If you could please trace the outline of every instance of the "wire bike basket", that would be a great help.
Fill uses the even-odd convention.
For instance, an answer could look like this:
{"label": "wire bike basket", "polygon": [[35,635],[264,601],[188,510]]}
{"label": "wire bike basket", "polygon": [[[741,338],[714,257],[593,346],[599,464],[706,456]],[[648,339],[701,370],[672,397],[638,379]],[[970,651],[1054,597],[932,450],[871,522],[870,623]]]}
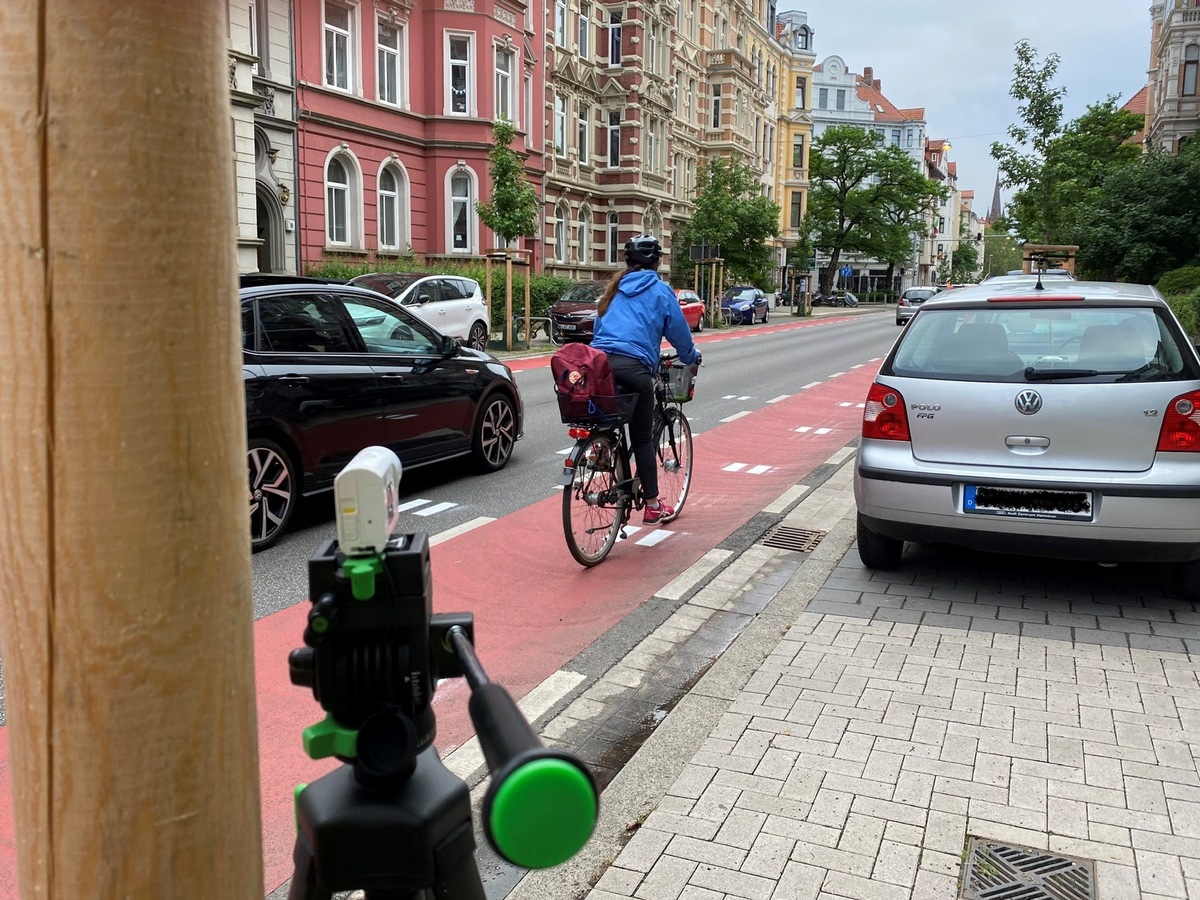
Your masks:
{"label": "wire bike basket", "polygon": [[556,392],[561,420],[564,424],[597,427],[616,427],[629,423],[638,399],[638,394],[621,394],[613,396],[596,395],[586,398],[578,398]]}
{"label": "wire bike basket", "polygon": [[667,401],[672,402],[686,403],[694,398],[694,383],[698,370],[698,365],[685,365],[677,361],[663,362],[662,368],[666,385]]}

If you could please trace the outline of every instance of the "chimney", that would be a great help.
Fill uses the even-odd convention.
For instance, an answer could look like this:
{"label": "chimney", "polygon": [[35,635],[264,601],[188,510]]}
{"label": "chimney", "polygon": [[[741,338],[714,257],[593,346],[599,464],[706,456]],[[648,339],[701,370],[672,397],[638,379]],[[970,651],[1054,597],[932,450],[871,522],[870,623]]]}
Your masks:
{"label": "chimney", "polygon": [[871,87],[873,86],[873,67],[867,67],[863,68],[863,80],[866,86]]}

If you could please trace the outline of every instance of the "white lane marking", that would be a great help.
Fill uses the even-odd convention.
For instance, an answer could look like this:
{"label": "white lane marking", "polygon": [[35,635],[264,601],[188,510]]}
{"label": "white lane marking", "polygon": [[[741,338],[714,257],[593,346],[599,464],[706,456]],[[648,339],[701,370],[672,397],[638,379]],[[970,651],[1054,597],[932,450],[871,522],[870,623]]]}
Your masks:
{"label": "white lane marking", "polygon": [[801,426],[793,430],[797,433],[805,433],[812,432],[821,435],[832,433],[832,429],[827,427],[815,428],[812,426]]}
{"label": "white lane marking", "polygon": [[841,402],[837,404],[840,407],[849,407],[853,405],[851,402]]}
{"label": "white lane marking", "polygon": [[573,446],[562,450],[556,451],[556,455],[566,455],[570,453],[573,448]]}
{"label": "white lane marking", "polygon": [[777,403],[789,398],[792,395],[781,395],[767,401],[767,404],[772,404]]}
{"label": "white lane marking", "polygon": [[426,499],[415,499],[417,500],[408,501],[402,504],[397,507],[398,511],[404,512],[413,509],[423,506],[429,503],[430,501]]}
{"label": "white lane marking", "polygon": [[823,383],[822,381],[815,381],[804,385],[799,389],[803,390],[808,389],[814,387]]}
{"label": "white lane marking", "polygon": [[495,517],[481,516],[453,528],[445,530],[430,538],[429,543],[432,546],[442,543],[490,522],[495,521]]}
{"label": "white lane marking", "polygon": [[752,398],[748,395],[724,395],[721,399],[728,400],[734,399],[739,400],[747,400]]}
{"label": "white lane marking", "polygon": [[732,463],[724,467],[723,471],[738,472],[745,468],[749,465],[745,463]]}
{"label": "white lane marking", "polygon": [[640,546],[653,546],[665,540],[675,534],[675,532],[660,528],[634,543]]}
{"label": "white lane marking", "polygon": [[852,366],[852,370],[855,369],[863,367],[866,364],[856,364],[858,365]]}
{"label": "white lane marking", "polygon": [[802,426],[793,430],[797,433],[806,433],[812,430],[812,426]]}
{"label": "white lane marking", "polygon": [[865,409],[865,403],[859,403],[854,406],[859,409]]}
{"label": "white lane marking", "polygon": [[771,470],[772,467],[768,465],[759,465],[750,468],[748,471],[749,474],[763,474]]}
{"label": "white lane marking", "polygon": [[814,432],[819,435],[823,435],[831,433],[833,429],[829,428],[819,428]]}
{"label": "white lane marking", "polygon": [[414,515],[425,517],[433,515],[448,510],[457,506],[458,504],[451,502],[444,502],[415,511]]}
{"label": "white lane marking", "polygon": [[[586,680],[584,675],[563,669],[551,675],[516,703],[529,721],[535,721],[568,695],[581,683]],[[477,737],[472,737],[442,760],[449,770],[462,779],[466,779],[486,763]]]}
{"label": "white lane marking", "polygon": [[833,378],[835,378],[840,376],[846,374],[845,372],[837,372],[828,377]]}
{"label": "white lane marking", "polygon": [[750,414],[750,410],[744,410],[719,420],[723,423],[730,422]]}

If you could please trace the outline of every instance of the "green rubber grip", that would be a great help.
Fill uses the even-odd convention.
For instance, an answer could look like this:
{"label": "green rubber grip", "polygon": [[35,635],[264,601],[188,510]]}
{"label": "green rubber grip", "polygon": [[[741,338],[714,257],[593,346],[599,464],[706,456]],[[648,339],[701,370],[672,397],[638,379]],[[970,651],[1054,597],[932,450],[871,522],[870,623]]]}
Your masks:
{"label": "green rubber grip", "polygon": [[576,766],[559,758],[541,758],[532,760],[516,769],[495,789],[490,807],[489,830],[496,847],[507,860],[527,868],[547,868],[565,862],[582,848],[592,833],[598,816],[598,802],[591,780]]}

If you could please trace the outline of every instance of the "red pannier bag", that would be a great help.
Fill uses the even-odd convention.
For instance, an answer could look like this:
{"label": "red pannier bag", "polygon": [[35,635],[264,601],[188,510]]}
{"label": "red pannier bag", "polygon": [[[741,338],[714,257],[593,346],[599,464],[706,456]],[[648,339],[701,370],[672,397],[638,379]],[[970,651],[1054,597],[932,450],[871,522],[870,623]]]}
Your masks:
{"label": "red pannier bag", "polygon": [[628,420],[638,395],[618,395],[615,380],[606,354],[584,343],[568,343],[555,352],[551,360],[551,370],[561,418],[564,423],[591,424],[618,424]]}

